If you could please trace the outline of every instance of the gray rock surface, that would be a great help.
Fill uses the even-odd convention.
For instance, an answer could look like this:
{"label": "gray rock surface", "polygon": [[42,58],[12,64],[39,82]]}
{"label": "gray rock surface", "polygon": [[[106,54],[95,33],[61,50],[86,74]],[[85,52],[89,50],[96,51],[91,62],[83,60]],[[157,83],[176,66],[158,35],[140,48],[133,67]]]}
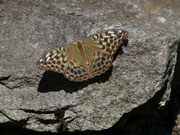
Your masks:
{"label": "gray rock surface", "polygon": [[[123,114],[127,114],[136,108],[139,112],[144,113],[144,108],[152,108],[156,105],[165,103],[169,98],[171,90],[170,84],[173,78],[174,68],[176,63],[177,47],[179,43],[180,27],[180,2],[175,0],[172,4],[170,0],[160,0],[159,2],[151,1],[146,1],[143,3],[131,0],[114,0],[110,1],[106,0],[99,1],[91,0],[54,1],[46,0],[38,0],[34,1],[26,0],[12,1],[14,0],[1,0],[0,3],[0,105],[0,123],[6,123],[11,122],[32,130],[58,132],[64,130],[74,131],[77,130],[83,131],[88,130],[103,130],[111,127],[121,118]],[[85,82],[77,83],[69,81],[61,74],[48,71],[41,71],[35,67],[35,63],[44,52],[59,45],[72,42],[75,38],[82,38],[99,31],[112,28],[119,28],[127,30],[129,34],[128,42],[117,53],[112,67],[106,73]]]}

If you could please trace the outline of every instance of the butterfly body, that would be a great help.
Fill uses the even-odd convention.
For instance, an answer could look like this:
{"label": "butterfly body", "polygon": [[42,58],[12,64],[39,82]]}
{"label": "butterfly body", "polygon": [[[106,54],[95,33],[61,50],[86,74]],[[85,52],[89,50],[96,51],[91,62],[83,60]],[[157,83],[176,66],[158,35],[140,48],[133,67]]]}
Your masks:
{"label": "butterfly body", "polygon": [[77,40],[76,43],[77,48],[76,46],[77,50],[77,52],[78,50],[82,60],[82,63],[84,63],[84,68],[89,68],[90,66],[90,60],[89,62],[88,57],[85,53],[85,50],[83,46],[82,41]]}
{"label": "butterfly body", "polygon": [[97,33],[89,36],[82,40],[77,40],[71,44],[68,44],[62,45],[56,48],[51,50],[37,62],[37,67],[41,69],[47,70],[51,70],[56,72],[63,73],[65,77],[72,81],[83,81],[101,74],[108,70],[111,65],[112,65],[113,55],[117,50],[122,43],[122,40],[127,38],[128,34],[128,32],[124,30],[120,30],[118,29],[116,30],[112,29],[114,30],[109,30]]}

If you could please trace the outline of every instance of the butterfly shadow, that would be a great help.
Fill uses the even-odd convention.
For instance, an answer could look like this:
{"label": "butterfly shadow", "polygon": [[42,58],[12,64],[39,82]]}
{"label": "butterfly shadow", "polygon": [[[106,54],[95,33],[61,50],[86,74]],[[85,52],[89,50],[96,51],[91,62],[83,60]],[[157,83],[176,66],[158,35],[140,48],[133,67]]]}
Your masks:
{"label": "butterfly shadow", "polygon": [[[91,79],[86,80],[88,81],[76,82],[70,81],[66,78],[65,78],[63,74],[58,73],[51,71],[45,71],[42,78],[39,83],[38,90],[40,92],[58,91],[63,90],[67,93],[71,93],[76,92],[79,90],[83,89],[83,88],[88,86],[89,84],[98,83],[103,83],[109,80],[110,75],[111,77],[113,66],[111,66],[107,71],[99,76],[97,76]],[[115,60],[117,56],[122,54],[123,52],[121,48],[119,48],[116,53],[115,53],[113,57],[114,59]],[[127,46],[128,40],[127,42],[123,42],[123,46]]]}
{"label": "butterfly shadow", "polygon": [[95,83],[99,83],[106,82],[111,75],[112,69],[112,65],[109,70],[103,74],[94,78],[87,80],[88,81],[76,82],[70,81],[62,75],[62,74],[51,71],[45,71],[42,78],[39,83],[38,90],[40,92],[41,92],[58,91],[63,90],[67,93],[71,93],[76,92],[79,90],[83,89],[83,88],[88,86],[90,84]]}

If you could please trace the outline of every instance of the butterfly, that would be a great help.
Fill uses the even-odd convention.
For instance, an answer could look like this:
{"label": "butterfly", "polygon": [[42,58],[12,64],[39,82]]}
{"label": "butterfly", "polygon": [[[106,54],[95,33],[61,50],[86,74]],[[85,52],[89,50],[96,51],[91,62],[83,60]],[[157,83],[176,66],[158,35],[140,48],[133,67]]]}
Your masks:
{"label": "butterfly", "polygon": [[92,78],[101,74],[108,70],[111,65],[112,65],[113,57],[114,53],[118,50],[119,46],[121,46],[124,39],[127,39],[129,33],[125,30],[119,29],[109,29],[111,30],[107,30],[100,32],[96,33],[85,38],[81,40],[75,40],[73,43],[69,44],[65,44],[51,50],[38,60],[36,64],[38,68],[45,70],[50,70],[61,73],[67,78],[72,81],[79,82]]}

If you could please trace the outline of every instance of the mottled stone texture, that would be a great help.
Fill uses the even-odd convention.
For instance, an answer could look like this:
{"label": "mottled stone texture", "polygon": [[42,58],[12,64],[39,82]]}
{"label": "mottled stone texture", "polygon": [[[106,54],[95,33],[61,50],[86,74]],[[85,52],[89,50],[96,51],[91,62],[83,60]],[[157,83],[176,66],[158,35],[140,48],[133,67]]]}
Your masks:
{"label": "mottled stone texture", "polygon": [[[175,66],[177,62],[176,58],[180,32],[180,2],[176,0],[172,3],[171,0],[161,0],[157,1],[153,0],[142,0],[138,1],[134,0],[58,0],[0,0],[0,105],[0,123],[7,123],[11,122],[32,130],[57,132],[65,130],[73,131],[78,130],[82,131],[89,130],[100,130],[107,129],[111,127],[120,120],[121,124],[126,123],[128,118],[125,120],[120,119],[123,114],[135,116],[141,114],[151,113],[153,107],[163,106],[169,98],[171,90],[171,82],[173,78]],[[42,71],[36,68],[35,63],[44,52],[50,49],[65,43],[69,43],[78,38],[82,38],[99,31],[113,28],[118,28],[127,30],[129,34],[128,42],[124,43],[124,46],[116,53],[113,65],[107,72],[99,76],[84,82],[78,83],[72,82],[66,79],[63,75],[49,71]]]}

